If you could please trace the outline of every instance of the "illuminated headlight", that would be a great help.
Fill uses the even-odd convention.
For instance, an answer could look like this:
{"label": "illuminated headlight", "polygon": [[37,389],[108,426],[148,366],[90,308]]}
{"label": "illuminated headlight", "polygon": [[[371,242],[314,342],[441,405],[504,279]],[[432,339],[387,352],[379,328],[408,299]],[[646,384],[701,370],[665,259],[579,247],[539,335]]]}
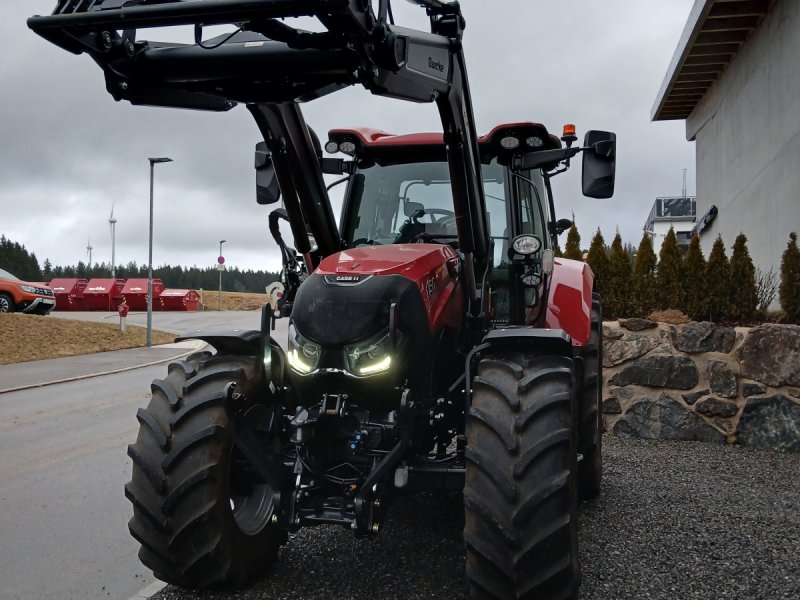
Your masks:
{"label": "illuminated headlight", "polygon": [[513,136],[507,136],[500,139],[500,144],[503,148],[508,150],[512,150],[516,148],[520,145],[520,140]]}
{"label": "illuminated headlight", "polygon": [[24,285],[19,285],[20,289],[25,292],[30,293],[36,293],[36,288],[32,286]]}
{"label": "illuminated headlight", "polygon": [[345,347],[345,352],[347,356],[348,370],[352,373],[360,376],[369,375],[385,371],[391,367],[392,359],[389,352],[390,348],[390,338],[388,332],[379,337],[363,342]]}
{"label": "illuminated headlight", "polygon": [[356,147],[354,143],[350,141],[346,141],[339,144],[339,150],[343,153],[353,155],[355,152]]}
{"label": "illuminated headlight", "polygon": [[516,254],[525,255],[529,255],[534,254],[541,249],[541,242],[537,236],[524,234],[516,237],[512,242],[512,249]]}
{"label": "illuminated headlight", "polygon": [[325,146],[325,149],[327,153],[333,154],[337,153],[339,150],[339,144],[333,141],[328,141]]}
{"label": "illuminated headlight", "polygon": [[531,136],[526,139],[526,145],[533,148],[537,148],[543,146],[544,142],[540,137],[535,136]]}
{"label": "illuminated headlight", "polygon": [[295,327],[292,324],[289,328],[288,361],[291,367],[299,373],[304,374],[310,373],[316,369],[318,365],[320,356],[320,346],[308,340],[298,333]]}

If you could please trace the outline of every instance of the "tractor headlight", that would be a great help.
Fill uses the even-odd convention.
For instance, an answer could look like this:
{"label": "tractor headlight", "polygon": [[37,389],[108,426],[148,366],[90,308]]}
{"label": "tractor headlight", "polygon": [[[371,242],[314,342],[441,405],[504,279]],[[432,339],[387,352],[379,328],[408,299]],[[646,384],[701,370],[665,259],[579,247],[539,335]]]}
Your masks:
{"label": "tractor headlight", "polygon": [[290,325],[289,329],[288,354],[288,361],[291,367],[300,374],[309,374],[317,368],[319,361],[321,349],[319,345],[308,340],[298,333],[294,325]]}
{"label": "tractor headlight", "polygon": [[542,245],[540,239],[534,235],[526,234],[522,234],[513,239],[512,246],[513,251],[517,254],[526,256],[534,254],[540,250]]}
{"label": "tractor headlight", "polygon": [[386,371],[391,367],[392,359],[390,352],[390,337],[388,331],[370,340],[344,347],[347,358],[348,370],[355,375],[362,376],[370,375]]}

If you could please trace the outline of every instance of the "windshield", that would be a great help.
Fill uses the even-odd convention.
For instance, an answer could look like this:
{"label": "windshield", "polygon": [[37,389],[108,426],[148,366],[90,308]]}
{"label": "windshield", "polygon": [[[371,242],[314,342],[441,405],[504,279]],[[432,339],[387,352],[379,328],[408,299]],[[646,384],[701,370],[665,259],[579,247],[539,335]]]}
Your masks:
{"label": "windshield", "polygon": [[[350,245],[408,243],[417,241],[426,235],[441,241],[455,240],[457,235],[448,163],[442,161],[381,165],[373,163],[366,167],[360,167],[351,182],[342,236]],[[494,162],[482,166],[490,235],[499,238],[505,235],[506,224],[504,168]]]}
{"label": "windshield", "polygon": [[15,281],[20,281],[17,277],[8,272],[1,268],[0,269],[0,278],[3,278]]}

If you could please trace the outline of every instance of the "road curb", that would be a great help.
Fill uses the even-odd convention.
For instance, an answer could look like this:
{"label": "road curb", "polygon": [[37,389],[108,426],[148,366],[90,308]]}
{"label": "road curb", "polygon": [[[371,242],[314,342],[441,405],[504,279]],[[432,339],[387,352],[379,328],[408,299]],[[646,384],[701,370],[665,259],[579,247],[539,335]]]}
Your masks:
{"label": "road curb", "polygon": [[186,350],[175,355],[149,362],[87,374],[43,382],[39,382],[31,384],[27,384],[10,388],[0,389],[0,394],[26,390],[58,384],[65,383],[107,375],[134,370],[172,361],[198,351],[207,346],[207,344],[199,340],[190,340],[181,344]]}

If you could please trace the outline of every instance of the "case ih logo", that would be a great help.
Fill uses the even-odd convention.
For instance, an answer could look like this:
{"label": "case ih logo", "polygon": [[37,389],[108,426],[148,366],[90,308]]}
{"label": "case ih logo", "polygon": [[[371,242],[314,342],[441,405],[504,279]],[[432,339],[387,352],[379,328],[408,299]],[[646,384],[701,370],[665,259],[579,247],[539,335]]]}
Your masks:
{"label": "case ih logo", "polygon": [[352,282],[354,283],[360,281],[360,276],[356,275],[338,275],[335,280],[338,282]]}
{"label": "case ih logo", "polygon": [[432,57],[428,57],[428,66],[432,69],[438,71],[442,73],[444,72],[444,64],[438,61],[433,59]]}

